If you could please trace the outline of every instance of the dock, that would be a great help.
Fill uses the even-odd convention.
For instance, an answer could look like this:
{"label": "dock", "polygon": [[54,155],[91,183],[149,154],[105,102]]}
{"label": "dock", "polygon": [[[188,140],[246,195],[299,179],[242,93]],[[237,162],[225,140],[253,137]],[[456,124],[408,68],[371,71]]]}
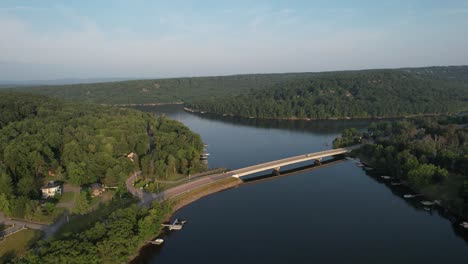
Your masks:
{"label": "dock", "polygon": [[177,219],[176,218],[172,224],[161,224],[161,226],[166,227],[171,231],[174,230],[181,230],[186,222],[187,221]]}

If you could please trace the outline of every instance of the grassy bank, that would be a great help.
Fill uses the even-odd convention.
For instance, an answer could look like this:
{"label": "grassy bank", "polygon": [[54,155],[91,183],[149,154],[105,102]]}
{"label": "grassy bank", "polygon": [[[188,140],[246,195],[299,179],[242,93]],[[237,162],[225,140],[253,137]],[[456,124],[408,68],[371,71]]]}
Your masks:
{"label": "grassy bank", "polygon": [[223,179],[207,185],[171,199],[168,201],[171,203],[172,209],[171,215],[178,210],[183,207],[205,196],[224,190],[235,187],[242,183],[240,179],[232,177]]}
{"label": "grassy bank", "polygon": [[41,232],[36,230],[28,229],[20,231],[7,237],[2,241],[0,241],[0,263],[7,263],[15,257],[23,255],[29,248],[32,244],[40,238]]}

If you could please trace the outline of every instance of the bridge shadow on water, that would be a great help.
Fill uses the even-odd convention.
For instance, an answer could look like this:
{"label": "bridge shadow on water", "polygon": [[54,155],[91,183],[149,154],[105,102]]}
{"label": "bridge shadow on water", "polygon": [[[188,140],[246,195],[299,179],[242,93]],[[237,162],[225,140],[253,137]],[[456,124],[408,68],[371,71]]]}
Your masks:
{"label": "bridge shadow on water", "polygon": [[256,176],[250,176],[240,178],[244,184],[248,184],[257,183],[269,180],[291,176],[301,173],[307,172],[326,167],[345,161],[344,156],[340,155],[340,156],[325,160],[320,163],[322,164],[302,166],[277,172],[277,173],[273,172],[268,174],[264,174]]}
{"label": "bridge shadow on water", "polygon": [[[418,211],[432,215],[437,214],[451,222],[453,231],[456,235],[462,239],[468,244],[468,234],[467,230],[458,224],[464,220],[461,217],[454,214],[443,207],[435,205],[430,207],[430,211],[423,208],[426,207],[420,202],[428,199],[423,196],[420,196],[409,199],[402,197],[406,194],[416,194],[413,190],[406,186],[402,185],[391,185],[392,181],[381,178],[381,175],[386,175],[376,170],[372,171],[365,171],[365,174],[370,178],[380,184],[384,184],[394,195],[399,197],[409,206]],[[285,177],[293,176],[297,174],[312,171],[318,169],[335,165],[335,164],[348,161],[343,156],[339,156],[324,161],[319,165],[310,165],[297,167],[279,172],[241,178],[244,184],[254,184]]]}

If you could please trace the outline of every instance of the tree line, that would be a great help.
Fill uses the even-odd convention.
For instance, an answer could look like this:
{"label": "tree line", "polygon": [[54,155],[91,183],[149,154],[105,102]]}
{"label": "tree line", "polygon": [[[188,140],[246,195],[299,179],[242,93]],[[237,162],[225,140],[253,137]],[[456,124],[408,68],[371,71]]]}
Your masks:
{"label": "tree line", "polygon": [[124,263],[128,261],[130,256],[141,246],[160,232],[162,228],[160,225],[165,214],[169,213],[171,208],[168,204],[155,202],[150,209],[147,208],[139,209],[136,204],[117,209],[109,214],[102,217],[101,221],[97,221],[72,233],[67,233],[55,238],[44,241],[40,241],[35,249],[30,251],[24,256],[15,259],[14,263],[34,264],[51,263]]}
{"label": "tree line", "polygon": [[[0,210],[13,217],[28,218],[41,212],[46,213],[38,203],[41,196],[40,189],[47,180],[54,180],[82,185],[100,182],[106,185],[124,189],[124,182],[130,172],[141,169],[145,177],[152,179],[159,178],[163,179],[175,174],[195,173],[203,168],[203,164],[200,160],[200,155],[203,150],[203,143],[200,136],[192,132],[182,124],[164,117],[129,109],[107,107],[91,104],[63,102],[59,100],[37,95],[7,92],[0,92],[0,107],[2,114],[0,118]],[[136,153],[133,161],[126,156],[131,153]]]}
{"label": "tree line", "polygon": [[[391,175],[405,182],[416,191],[421,192],[431,197],[442,200],[444,205],[460,215],[468,216],[468,115],[451,117],[426,118],[389,122],[372,123],[368,128],[368,132],[356,132],[365,138],[373,139],[376,144],[367,144],[360,148],[356,154],[368,160],[379,172]],[[335,147],[348,146],[356,134],[347,131],[339,139],[335,140]]]}
{"label": "tree line", "polygon": [[[276,85],[309,79],[324,77],[336,78],[346,75],[360,73],[365,75],[382,72],[382,70],[366,70],[362,71],[324,72],[315,73],[313,72],[297,73],[259,74],[245,74],[226,76],[194,77],[159,79],[137,80],[87,84],[59,85],[45,85],[29,87],[13,87],[8,90],[35,93],[77,101],[110,104],[137,104],[183,102],[189,103],[204,100],[222,99],[240,95],[248,94],[252,91],[275,89]],[[468,66],[453,66],[451,67],[432,67],[397,69],[387,71],[417,76],[423,79],[457,82],[468,84]],[[319,109],[313,110],[318,112],[331,110],[325,107],[323,110]],[[249,116],[254,113],[244,113]],[[287,116],[292,113],[286,112]],[[305,111],[312,112],[313,109]],[[230,108],[225,110],[235,110]]]}
{"label": "tree line", "polygon": [[433,114],[463,111],[468,109],[468,85],[464,83],[430,78],[425,75],[397,70],[375,70],[371,71],[341,72],[324,74],[280,83],[271,88],[255,90],[236,96],[220,99],[208,99],[191,102],[186,105],[194,109],[219,114],[248,117],[278,119],[292,119],[296,118],[311,119],[393,117],[421,114]]}

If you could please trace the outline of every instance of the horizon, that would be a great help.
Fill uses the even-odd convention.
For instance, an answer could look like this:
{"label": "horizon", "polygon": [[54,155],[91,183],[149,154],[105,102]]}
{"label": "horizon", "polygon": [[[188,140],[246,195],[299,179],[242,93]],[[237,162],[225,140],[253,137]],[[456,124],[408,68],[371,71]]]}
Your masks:
{"label": "horizon", "polygon": [[187,78],[199,78],[222,77],[227,77],[241,75],[258,75],[281,74],[290,74],[313,73],[325,73],[342,72],[359,71],[388,70],[411,69],[417,69],[437,67],[468,67],[468,65],[460,64],[462,65],[430,65],[418,67],[409,67],[387,68],[371,68],[347,70],[314,71],[290,72],[264,72],[242,73],[238,73],[222,75],[210,75],[188,76],[157,77],[108,77],[74,78],[47,79],[37,80],[0,80],[0,85],[19,85],[23,86],[28,85],[40,86],[41,85],[52,85],[50,86],[59,85],[85,84],[115,82],[135,81],[146,80],[155,80]]}
{"label": "horizon", "polygon": [[188,76],[158,77],[105,77],[107,76],[99,77],[68,78],[50,79],[24,80],[4,80],[0,79],[0,85],[17,85],[26,86],[31,85],[35,86],[44,85],[62,85],[104,83],[111,82],[122,82],[129,81],[150,80],[174,79],[185,78],[199,78],[222,77],[226,77],[242,75],[265,75],[286,74],[327,73],[342,72],[361,71],[388,70],[413,69],[439,67],[468,67],[468,64],[463,64],[459,65],[430,65],[418,67],[409,67],[387,68],[368,68],[347,70],[349,69],[341,70],[317,71],[287,72],[265,72],[243,73],[238,73],[222,75],[210,75]]}
{"label": "horizon", "polygon": [[342,71],[349,70],[411,68],[437,66],[468,65],[468,36],[457,29],[468,27],[468,3],[461,1],[395,1],[391,3],[375,3],[371,1],[317,1],[313,3],[306,1],[260,1],[253,3],[242,1],[236,3],[215,1],[199,3],[192,1],[170,4],[159,1],[140,1],[136,2],[118,1],[97,3],[84,1],[67,3],[49,0],[45,1],[9,1],[0,2],[0,35],[7,40],[0,43],[0,80],[19,82],[72,79],[122,78],[127,79],[153,79],[251,74]]}

